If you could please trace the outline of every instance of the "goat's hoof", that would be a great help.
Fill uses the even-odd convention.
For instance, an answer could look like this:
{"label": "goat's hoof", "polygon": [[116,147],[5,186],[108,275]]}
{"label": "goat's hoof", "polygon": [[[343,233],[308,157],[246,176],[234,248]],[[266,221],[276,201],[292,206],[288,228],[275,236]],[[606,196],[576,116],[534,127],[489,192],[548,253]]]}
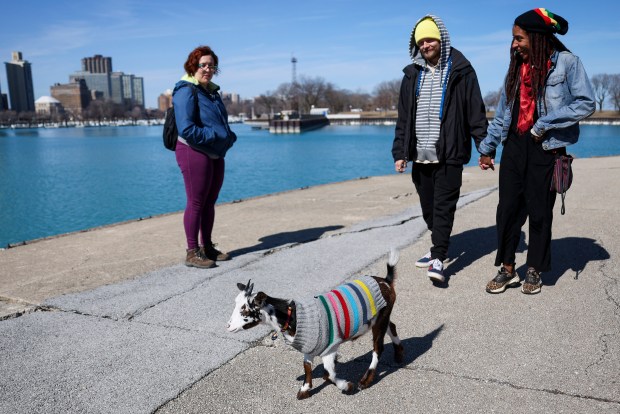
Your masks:
{"label": "goat's hoof", "polygon": [[347,382],[347,384],[346,388],[342,391],[348,394],[353,394],[356,390],[356,389],[355,385],[351,382]]}
{"label": "goat's hoof", "polygon": [[308,398],[311,395],[309,390],[305,391],[301,391],[301,389],[297,394],[297,399],[300,400]]}
{"label": "goat's hoof", "polygon": [[323,375],[323,379],[326,383],[335,384],[333,381],[331,381],[329,377],[329,373],[325,372]]}
{"label": "goat's hoof", "polygon": [[368,370],[360,380],[358,384],[358,388],[360,389],[364,389],[368,388],[373,381],[374,379],[374,374],[375,374],[374,370]]}

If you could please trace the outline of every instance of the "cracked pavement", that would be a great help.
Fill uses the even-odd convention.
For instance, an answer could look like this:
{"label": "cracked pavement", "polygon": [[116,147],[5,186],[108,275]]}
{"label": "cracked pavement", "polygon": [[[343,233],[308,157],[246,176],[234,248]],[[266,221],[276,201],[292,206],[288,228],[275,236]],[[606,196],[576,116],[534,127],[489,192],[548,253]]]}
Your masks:
{"label": "cracked pavement", "polygon": [[[494,276],[496,183],[497,174],[467,168],[446,268],[447,284],[435,287],[413,263],[429,249],[430,237],[420,216],[417,198],[408,177],[396,175],[316,187],[219,206],[215,232],[222,247],[234,253],[234,259],[208,271],[179,265],[180,215],[171,215],[36,242],[0,252],[0,310],[5,312],[0,324],[0,413],[211,413],[340,412],[344,413],[399,412],[542,412],[620,413],[620,304],[617,268],[620,194],[605,190],[613,188],[620,175],[620,157],[575,160],[575,182],[567,195],[565,216],[556,213],[552,249],[554,271],[544,274],[542,294],[527,296],[515,288],[494,296],[484,292],[485,283]],[[391,246],[400,249],[397,285],[398,296],[392,319],[405,348],[405,362],[396,365],[388,338],[373,386],[349,396],[323,381],[320,357],[314,360],[314,395],[300,402],[295,398],[303,373],[303,356],[279,339],[272,340],[265,326],[231,335],[224,329],[238,291],[235,284],[252,279],[256,289],[277,297],[294,298],[320,293],[360,274],[384,274],[386,253]],[[355,382],[371,361],[371,337],[366,336],[340,347],[338,376]],[[22,264],[24,256],[50,257],[47,266]],[[524,277],[525,241],[517,255],[518,272]],[[67,251],[65,259],[54,256]]]}

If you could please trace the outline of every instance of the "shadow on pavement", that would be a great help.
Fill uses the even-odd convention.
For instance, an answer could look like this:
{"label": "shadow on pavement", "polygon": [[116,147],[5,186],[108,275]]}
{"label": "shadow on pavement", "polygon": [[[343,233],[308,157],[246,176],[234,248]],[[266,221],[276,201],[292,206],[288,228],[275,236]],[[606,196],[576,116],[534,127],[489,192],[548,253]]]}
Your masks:
{"label": "shadow on pavement", "polygon": [[588,263],[592,261],[598,261],[610,259],[610,255],[608,251],[597,243],[597,240],[583,237],[568,237],[556,240],[552,240],[551,248],[552,252],[552,270],[543,274],[542,279],[544,285],[555,285],[561,276],[565,273],[570,270],[574,273],[572,278],[577,279]]}
{"label": "shadow on pavement", "polygon": [[[376,375],[371,387],[391,374],[414,362],[419,357],[431,349],[434,341],[443,329],[443,324],[423,337],[414,337],[400,340],[404,350],[404,359],[402,363],[398,363],[394,361],[394,356],[393,347],[387,336],[388,343],[385,344],[384,351],[377,366]],[[339,378],[356,383],[360,380],[366,371],[372,359],[373,350],[365,354],[345,363],[337,363],[336,370]],[[322,363],[315,366],[313,373],[313,386],[312,395],[317,393],[327,386],[336,386],[327,381],[321,381],[317,387],[317,382],[323,377],[324,371]],[[297,381],[303,381],[304,377],[302,374],[297,377]],[[302,360],[300,357],[300,371],[303,371]],[[318,357],[316,360],[321,361]]]}
{"label": "shadow on pavement", "polygon": [[[588,263],[592,261],[606,260],[610,258],[609,253],[593,239],[581,237],[568,237],[552,240],[551,246],[552,254],[552,270],[543,274],[543,285],[555,285],[561,276],[570,270],[573,274],[573,278],[577,279]],[[495,226],[474,229],[452,236],[449,255],[451,260],[445,270],[446,282],[437,286],[441,288],[448,288],[450,277],[464,270],[482,257],[495,252],[497,248],[497,236]],[[516,253],[527,252],[526,233],[521,232],[520,242]],[[524,263],[517,267],[517,271],[523,280],[528,265]],[[489,280],[493,277],[496,271],[491,261],[488,274]]]}
{"label": "shadow on pavement", "polygon": [[[497,250],[497,234],[495,225],[488,227],[469,230],[452,236],[450,240],[449,257],[449,264],[445,269],[444,274],[446,281],[442,284],[435,285],[440,288],[448,288],[450,277],[466,269],[479,259]],[[517,249],[517,253],[525,251],[527,248],[525,241],[525,233],[521,232],[520,242]],[[495,275],[496,271],[491,261],[489,267],[488,278],[490,279]]]}
{"label": "shadow on pavement", "polygon": [[258,240],[261,242],[253,246],[238,249],[228,252],[232,256],[238,256],[252,252],[271,249],[292,243],[305,243],[319,239],[324,233],[340,229],[345,226],[340,225],[333,226],[329,226],[312,228],[289,232],[284,232],[266,236]]}

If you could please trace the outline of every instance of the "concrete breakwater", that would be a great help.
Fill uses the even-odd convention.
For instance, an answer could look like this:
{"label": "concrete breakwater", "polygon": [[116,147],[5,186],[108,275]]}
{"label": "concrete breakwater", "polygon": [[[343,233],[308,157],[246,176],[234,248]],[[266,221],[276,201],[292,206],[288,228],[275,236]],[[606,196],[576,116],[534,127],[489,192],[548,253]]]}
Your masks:
{"label": "concrete breakwater", "polygon": [[[609,224],[620,221],[619,192],[609,191],[620,177],[620,156],[574,160],[575,181],[568,194],[566,216],[555,215],[553,237],[553,270],[543,275],[543,292],[532,297],[512,288],[498,296],[484,293],[484,285],[494,274],[494,229],[498,171],[481,171],[476,167],[466,168],[446,269],[448,283],[440,287],[430,284],[425,269],[416,269],[415,260],[427,252],[430,241],[408,173],[376,177],[307,188],[218,206],[214,237],[221,248],[232,253],[234,259],[207,270],[183,267],[184,243],[181,213],[48,239],[0,252],[0,302],[33,307],[0,321],[0,413],[122,412],[140,413],[337,412],[341,413],[452,412],[539,412],[619,413],[617,386],[620,380],[620,297],[618,268],[620,228]],[[395,363],[389,341],[377,368],[377,379],[369,388],[348,396],[321,379],[321,362],[315,359],[314,394],[309,400],[295,400],[302,372],[302,355],[279,340],[271,341],[268,329],[247,331],[233,336],[225,328],[238,290],[235,284],[251,278],[257,289],[278,297],[308,297],[362,274],[384,274],[387,248],[399,247],[401,255],[397,270],[398,298],[392,315],[406,351],[403,363]],[[357,381],[372,359],[372,342],[369,335],[340,348],[339,371],[346,380]],[[525,252],[517,252],[518,273],[525,274]]]}
{"label": "concrete breakwater", "polygon": [[270,133],[281,134],[299,133],[316,129],[317,129],[330,124],[329,120],[325,116],[319,115],[302,115],[299,118],[273,119],[269,121],[269,129]]}

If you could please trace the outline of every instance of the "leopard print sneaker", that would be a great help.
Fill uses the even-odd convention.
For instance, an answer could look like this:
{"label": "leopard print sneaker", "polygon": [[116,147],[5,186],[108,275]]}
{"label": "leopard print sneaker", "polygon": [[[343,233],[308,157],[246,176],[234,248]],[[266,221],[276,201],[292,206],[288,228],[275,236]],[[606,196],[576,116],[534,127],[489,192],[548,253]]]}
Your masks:
{"label": "leopard print sneaker", "polygon": [[540,272],[538,272],[533,268],[529,268],[526,274],[525,280],[522,286],[522,293],[527,294],[536,294],[541,292],[542,283],[541,278]]}
{"label": "leopard print sneaker", "polygon": [[502,266],[495,277],[487,283],[486,288],[487,293],[501,293],[505,291],[507,287],[517,286],[520,282],[520,278],[514,269],[514,267],[512,272],[508,272],[505,267]]}

